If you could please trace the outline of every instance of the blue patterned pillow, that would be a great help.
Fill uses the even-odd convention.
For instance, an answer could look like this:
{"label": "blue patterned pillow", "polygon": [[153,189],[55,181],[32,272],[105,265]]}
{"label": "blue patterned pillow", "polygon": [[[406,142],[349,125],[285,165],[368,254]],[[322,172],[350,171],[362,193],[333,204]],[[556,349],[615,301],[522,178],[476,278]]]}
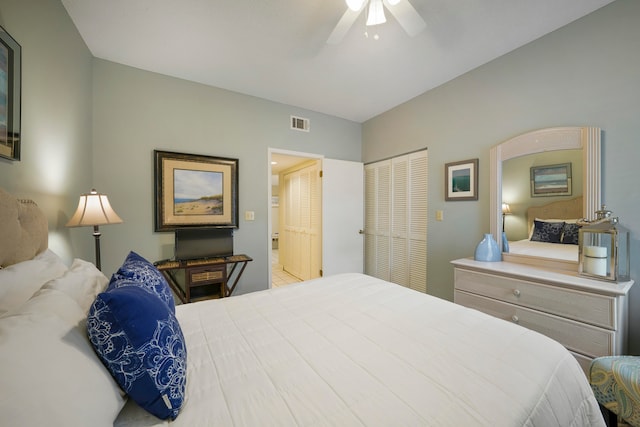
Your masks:
{"label": "blue patterned pillow", "polygon": [[560,243],[561,239],[562,232],[565,222],[550,222],[540,221],[534,220],[534,228],[532,236],[530,241],[535,241],[551,243]]}
{"label": "blue patterned pillow", "polygon": [[118,288],[124,286],[139,286],[156,295],[175,313],[175,304],[172,292],[165,278],[159,270],[152,264],[144,258],[131,250],[124,262],[117,272],[113,274],[109,285],[109,289]]}
{"label": "blue patterned pillow", "polygon": [[580,226],[576,224],[572,223],[565,223],[563,230],[562,243],[565,244],[571,244],[578,245],[579,241],[579,232]]}
{"label": "blue patterned pillow", "polygon": [[87,320],[87,329],[89,338],[98,355],[123,390],[144,409],[161,419],[175,419],[183,405],[186,381],[186,349],[181,328],[175,316],[162,301],[152,294],[139,287],[125,286],[99,294],[90,309]]}

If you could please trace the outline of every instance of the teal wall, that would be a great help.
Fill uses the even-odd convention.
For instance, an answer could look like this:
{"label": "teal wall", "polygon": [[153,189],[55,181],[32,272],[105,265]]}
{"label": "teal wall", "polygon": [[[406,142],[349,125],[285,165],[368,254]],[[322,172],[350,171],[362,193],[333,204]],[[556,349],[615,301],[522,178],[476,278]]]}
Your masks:
{"label": "teal wall", "polygon": [[[124,224],[105,227],[103,247],[106,253],[103,260],[103,270],[114,270],[131,249],[152,260],[173,257],[173,233],[154,233],[154,186],[153,149],[235,158],[239,159],[239,229],[234,232],[234,248],[237,253],[246,253],[254,259],[247,268],[236,292],[241,293],[270,288],[269,268],[271,243],[268,216],[271,209],[268,147],[317,154],[336,159],[359,161],[361,157],[361,124],[224,90],[144,71],[102,60],[96,59],[94,63],[93,148],[95,186],[109,195],[110,202],[124,220]],[[290,114],[309,118],[311,131],[307,133],[289,129]],[[255,221],[244,221],[244,211],[255,211]]]}
{"label": "teal wall", "polygon": [[[240,212],[255,210],[256,222],[241,221],[236,246],[256,259],[248,269],[241,285],[244,292],[267,287],[268,255],[267,147],[321,154],[339,159],[373,161],[428,146],[430,167],[428,292],[452,300],[454,275],[448,261],[471,255],[476,243],[489,228],[488,181],[489,147],[527,131],[554,126],[600,126],[603,130],[603,199],[632,233],[632,277],[640,278],[640,225],[636,220],[640,211],[637,164],[640,154],[638,119],[640,115],[640,55],[636,54],[640,33],[640,1],[618,0],[598,11],[360,125],[340,119],[94,59],[58,0],[0,0],[0,22],[23,46],[23,153],[21,162],[0,161],[0,185],[15,194],[36,199],[49,218],[50,246],[69,261],[74,257],[93,258],[93,240],[89,228],[68,229],[63,226],[75,209],[79,194],[95,187],[106,194],[126,223],[102,228],[103,270],[109,275],[131,248],[152,259],[170,256],[171,237],[153,231],[153,183],[152,152],[154,148],[240,158]],[[480,158],[480,199],[476,202],[444,202],[443,164],[450,161]],[[632,352],[640,351],[640,294],[640,285],[631,290]],[[312,133],[306,134],[287,130],[289,114],[298,114],[312,119]],[[435,210],[444,210],[444,222],[435,222]]]}
{"label": "teal wall", "polygon": [[60,2],[56,0],[0,0],[0,23],[22,47],[22,160],[17,162],[0,159],[0,186],[17,196],[35,199],[47,215],[50,230],[49,243],[53,250],[68,261],[80,254],[93,254],[93,242],[89,229],[69,229],[64,226],[77,205],[79,195],[91,188],[93,176],[92,155],[92,56]]}
{"label": "teal wall", "polygon": [[[173,256],[173,234],[153,232],[154,202],[153,149],[238,158],[240,163],[239,195],[240,227],[235,236],[236,251],[249,254],[254,260],[247,268],[236,292],[242,293],[269,287],[270,236],[268,232],[268,213],[271,209],[268,193],[271,181],[268,170],[268,148],[315,154],[337,159],[359,161],[361,157],[361,124],[269,101],[140,70],[93,58],[59,0],[0,0],[0,23],[23,47],[23,153],[20,162],[0,161],[0,186],[19,196],[33,198],[47,212],[50,232],[50,247],[70,263],[74,256],[94,260],[94,243],[90,228],[65,228],[66,223],[75,210],[79,195],[93,188],[108,195],[112,205],[124,221],[122,225],[101,226],[102,268],[109,276],[132,249],[151,260]],[[289,115],[297,115],[311,119],[311,133],[289,130]],[[255,211],[255,221],[244,221],[244,211]]]}
{"label": "teal wall", "polygon": [[[447,299],[453,299],[453,270],[448,261],[458,258],[472,256],[475,245],[489,229],[489,151],[492,146],[528,131],[555,126],[594,126],[603,128],[603,201],[631,231],[632,277],[640,280],[640,200],[638,164],[640,160],[639,124],[640,112],[640,56],[637,51],[640,40],[640,2],[633,0],[617,0],[609,5],[556,31],[415,98],[363,124],[363,161],[368,162],[424,147],[429,148],[429,165],[428,292]],[[479,201],[444,202],[444,163],[479,157]],[[631,350],[640,354],[640,285],[631,290],[630,322],[631,326]],[[435,210],[444,210],[444,222],[435,222]]]}

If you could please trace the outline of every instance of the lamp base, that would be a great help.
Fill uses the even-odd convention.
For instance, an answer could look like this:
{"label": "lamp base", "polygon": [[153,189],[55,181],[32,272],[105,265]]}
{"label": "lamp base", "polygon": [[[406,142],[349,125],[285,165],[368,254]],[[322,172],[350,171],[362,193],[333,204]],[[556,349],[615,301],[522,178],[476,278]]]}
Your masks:
{"label": "lamp base", "polygon": [[95,239],[95,248],[96,260],[95,264],[97,268],[101,271],[101,267],[100,248],[100,238],[101,234],[99,230],[99,226],[95,225],[94,228],[93,235]]}

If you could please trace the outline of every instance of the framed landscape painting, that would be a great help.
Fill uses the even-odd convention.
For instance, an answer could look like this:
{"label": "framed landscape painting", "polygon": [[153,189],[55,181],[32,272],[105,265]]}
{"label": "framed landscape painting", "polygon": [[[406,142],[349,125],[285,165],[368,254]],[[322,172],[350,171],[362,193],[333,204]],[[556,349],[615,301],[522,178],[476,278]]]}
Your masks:
{"label": "framed landscape painting", "polygon": [[238,228],[238,160],[234,159],[154,150],[155,164],[155,231],[170,231],[184,227],[227,227]]}
{"label": "framed landscape painting", "polygon": [[455,201],[478,200],[478,159],[467,160],[449,163],[445,164],[445,201]]}

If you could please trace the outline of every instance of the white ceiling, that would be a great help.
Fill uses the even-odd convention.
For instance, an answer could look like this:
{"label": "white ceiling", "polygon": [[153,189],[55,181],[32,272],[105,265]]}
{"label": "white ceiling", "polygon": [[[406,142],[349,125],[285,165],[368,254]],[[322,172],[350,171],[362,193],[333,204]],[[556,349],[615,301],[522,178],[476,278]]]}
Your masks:
{"label": "white ceiling", "polygon": [[361,15],[339,45],[327,45],[325,41],[347,7],[343,0],[61,0],[94,56],[138,68],[234,91],[355,121],[362,122],[612,2],[614,0],[409,0],[428,25],[424,31],[412,38],[405,33],[390,13],[386,13],[387,23],[372,28],[381,36],[377,41],[365,37],[365,12]]}

